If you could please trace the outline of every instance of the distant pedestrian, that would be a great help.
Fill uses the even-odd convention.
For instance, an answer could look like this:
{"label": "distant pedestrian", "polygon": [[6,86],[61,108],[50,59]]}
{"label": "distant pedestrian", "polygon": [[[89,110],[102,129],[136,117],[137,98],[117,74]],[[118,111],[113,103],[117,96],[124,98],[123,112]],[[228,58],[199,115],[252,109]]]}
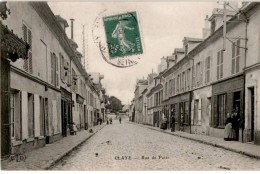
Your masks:
{"label": "distant pedestrian", "polygon": [[119,117],[119,121],[121,125],[121,117]]}
{"label": "distant pedestrian", "polygon": [[172,115],[171,120],[171,132],[175,132],[175,119],[174,115]]}
{"label": "distant pedestrian", "polygon": [[71,126],[71,133],[72,135],[76,135],[77,131],[77,128],[75,123],[73,122]]}
{"label": "distant pedestrian", "polygon": [[110,124],[112,124],[112,118],[109,118]]}
{"label": "distant pedestrian", "polygon": [[107,126],[109,124],[109,120],[107,118]]}
{"label": "distant pedestrian", "polygon": [[227,114],[227,118],[225,124],[225,135],[224,139],[225,141],[229,141],[234,139],[234,130],[232,128],[232,118],[228,112]]}

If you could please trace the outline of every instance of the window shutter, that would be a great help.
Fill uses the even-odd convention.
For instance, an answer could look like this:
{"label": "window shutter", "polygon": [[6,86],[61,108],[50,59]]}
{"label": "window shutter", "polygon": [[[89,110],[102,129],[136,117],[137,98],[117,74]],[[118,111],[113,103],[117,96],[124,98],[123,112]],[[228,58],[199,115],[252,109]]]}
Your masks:
{"label": "window shutter", "polygon": [[60,59],[60,79],[63,81],[64,80],[63,75],[64,68],[62,67],[64,67],[64,63],[62,59],[63,59],[62,54],[61,56],[61,52],[59,55]]}
{"label": "window shutter", "polygon": [[[27,42],[27,27],[23,24],[22,28],[23,32],[23,38],[24,42],[28,43]],[[28,59],[25,59],[24,62],[23,66],[24,70],[28,72]]]}
{"label": "window shutter", "polygon": [[218,101],[217,96],[216,94],[213,98],[213,108],[212,112],[213,120],[212,118],[213,124],[212,124],[214,127],[218,126]]}
{"label": "window shutter", "polygon": [[57,58],[55,54],[55,60],[56,70],[56,74],[55,72],[56,76],[56,86],[59,86],[59,68],[58,59],[59,61],[58,56]]}
{"label": "window shutter", "polygon": [[53,76],[54,72],[54,63],[53,59],[54,61],[53,55],[51,52],[51,84],[54,84],[54,80]]}
{"label": "window shutter", "polygon": [[33,69],[32,54],[32,34],[31,29],[30,31],[27,27],[28,35],[28,44],[30,45],[30,49],[28,54],[29,72],[31,75],[33,73]]}

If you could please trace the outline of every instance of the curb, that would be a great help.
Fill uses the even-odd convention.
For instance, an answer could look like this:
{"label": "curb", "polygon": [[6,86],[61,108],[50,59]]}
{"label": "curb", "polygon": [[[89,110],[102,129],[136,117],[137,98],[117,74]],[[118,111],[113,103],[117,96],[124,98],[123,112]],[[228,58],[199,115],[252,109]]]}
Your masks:
{"label": "curb", "polygon": [[194,141],[205,144],[220,148],[231,151],[237,153],[247,156],[258,159],[260,159],[260,156],[252,154],[253,153],[250,153],[238,150],[230,148],[231,147],[228,147],[214,143],[209,142],[198,139],[193,138],[191,137],[187,137],[182,135],[178,135],[170,132],[166,132],[162,130],[158,130],[150,127],[148,127],[144,125],[139,124],[131,122],[127,122],[127,123],[137,125],[141,127],[156,131],[164,133],[175,136],[183,138]]}
{"label": "curb", "polygon": [[48,170],[52,169],[55,165],[56,164],[60,161],[65,157],[68,155],[74,150],[84,143],[94,135],[101,130],[107,125],[105,123],[105,125],[101,127],[102,128],[98,130],[93,133],[88,137],[82,141],[77,144],[77,145],[73,147],[69,150],[63,154],[59,156],[59,157],[49,164],[47,166],[43,167],[43,170]]}

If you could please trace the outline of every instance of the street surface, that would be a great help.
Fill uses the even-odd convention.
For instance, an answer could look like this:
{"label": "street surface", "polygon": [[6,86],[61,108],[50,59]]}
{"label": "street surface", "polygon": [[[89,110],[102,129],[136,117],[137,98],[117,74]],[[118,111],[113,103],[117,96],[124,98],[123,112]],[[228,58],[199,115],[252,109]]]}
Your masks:
{"label": "street surface", "polygon": [[113,124],[106,126],[79,148],[66,157],[55,166],[52,170],[260,170],[260,160],[248,157],[240,154],[197,142],[141,127],[133,124],[127,123],[127,120],[123,120],[121,125],[118,120],[113,120]]}

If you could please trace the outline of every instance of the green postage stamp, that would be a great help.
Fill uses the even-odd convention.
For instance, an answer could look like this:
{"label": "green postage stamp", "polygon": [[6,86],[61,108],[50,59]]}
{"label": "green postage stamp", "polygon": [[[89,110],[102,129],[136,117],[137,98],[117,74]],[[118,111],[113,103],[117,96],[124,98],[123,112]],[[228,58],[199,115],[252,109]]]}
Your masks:
{"label": "green postage stamp", "polygon": [[103,17],[103,22],[104,24],[107,43],[108,50],[110,59],[119,58],[135,55],[142,54],[143,52],[142,44],[140,34],[136,12],[129,12],[125,13]]}

